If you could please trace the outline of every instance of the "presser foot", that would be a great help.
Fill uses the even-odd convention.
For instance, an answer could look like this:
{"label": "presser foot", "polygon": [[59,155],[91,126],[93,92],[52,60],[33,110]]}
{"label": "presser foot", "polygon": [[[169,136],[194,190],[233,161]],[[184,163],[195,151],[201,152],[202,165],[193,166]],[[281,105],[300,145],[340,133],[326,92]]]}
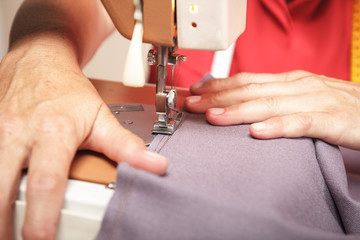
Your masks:
{"label": "presser foot", "polygon": [[174,117],[170,119],[170,121],[166,124],[161,123],[158,121],[155,122],[153,128],[152,133],[155,134],[164,134],[169,135],[173,134],[180,123],[182,119],[183,116],[183,112],[179,111],[174,111]]}

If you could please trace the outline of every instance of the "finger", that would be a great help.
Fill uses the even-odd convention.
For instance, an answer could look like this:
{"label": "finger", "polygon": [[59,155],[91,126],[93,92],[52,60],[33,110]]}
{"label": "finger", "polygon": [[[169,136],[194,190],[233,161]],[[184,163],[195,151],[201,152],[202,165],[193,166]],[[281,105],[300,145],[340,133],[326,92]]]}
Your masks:
{"label": "finger", "polygon": [[113,115],[108,108],[104,105],[100,111],[94,125],[92,132],[82,147],[103,153],[111,159],[117,162],[126,162],[135,167],[160,175],[165,173],[168,165],[166,158],[158,154],[147,151],[143,140],[129,131],[123,128]]}
{"label": "finger", "polygon": [[74,137],[76,132],[73,127],[66,125],[66,121],[62,121],[61,118],[57,122],[51,123],[46,120],[44,124],[40,125],[36,138],[30,157],[26,192],[27,206],[25,220],[22,233],[25,239],[54,239],[56,234],[56,230],[63,202],[70,164],[75,154],[77,143]]}
{"label": "finger", "polygon": [[323,113],[313,112],[311,113],[298,113],[279,117],[275,117],[262,122],[252,124],[249,129],[252,136],[261,139],[269,139],[283,137],[294,138],[302,136],[322,139],[328,143],[337,144],[343,143],[341,136],[346,135],[345,129],[333,115],[328,113]]}
{"label": "finger", "polygon": [[224,90],[212,93],[207,93],[200,96],[191,96],[186,98],[185,105],[189,111],[197,113],[203,113],[210,108],[222,108],[256,99],[274,96],[295,95],[313,93],[316,91],[322,91],[330,89],[321,78],[313,77],[311,76],[284,83],[282,82],[260,83],[253,83],[232,89]]}
{"label": "finger", "polygon": [[0,155],[0,187],[1,191],[0,198],[0,239],[13,239],[13,220],[14,222],[13,215],[14,206],[16,199],[19,187],[19,183],[21,175],[21,169],[25,158],[27,154],[26,149],[17,144],[11,144],[4,147],[0,147],[1,150]]}
{"label": "finger", "polygon": [[13,239],[13,211],[19,187],[19,183],[22,167],[28,152],[26,145],[22,140],[21,136],[23,136],[23,124],[16,116],[6,115],[3,110],[3,113],[0,117],[0,187],[1,191],[0,198],[0,239]]}
{"label": "finger", "polygon": [[207,93],[217,92],[222,90],[226,90],[247,85],[247,84],[258,83],[284,82],[291,81],[308,76],[314,75],[308,72],[299,70],[298,71],[294,71],[275,74],[259,73],[249,73],[245,72],[237,74],[225,79],[215,79],[208,81],[195,84],[190,87],[190,92],[194,95],[199,95]]}
{"label": "finger", "polygon": [[216,108],[210,109],[205,113],[209,122],[215,125],[231,125],[245,123],[252,123],[266,120],[272,117],[280,116],[303,112],[326,112],[328,107],[335,108],[336,100],[325,95],[320,94],[316,96],[311,95],[289,96],[282,96],[262,98],[224,108]]}

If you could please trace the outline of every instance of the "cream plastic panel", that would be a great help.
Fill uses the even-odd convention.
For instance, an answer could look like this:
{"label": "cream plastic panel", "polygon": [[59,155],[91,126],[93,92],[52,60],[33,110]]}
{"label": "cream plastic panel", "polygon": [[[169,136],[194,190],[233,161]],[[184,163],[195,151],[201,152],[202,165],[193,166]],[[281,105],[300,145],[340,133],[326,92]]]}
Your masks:
{"label": "cream plastic panel", "polygon": [[176,0],[177,18],[178,44],[179,49],[180,48],[206,50],[223,50],[229,47],[245,29],[246,21],[246,12],[247,0],[194,0]]}

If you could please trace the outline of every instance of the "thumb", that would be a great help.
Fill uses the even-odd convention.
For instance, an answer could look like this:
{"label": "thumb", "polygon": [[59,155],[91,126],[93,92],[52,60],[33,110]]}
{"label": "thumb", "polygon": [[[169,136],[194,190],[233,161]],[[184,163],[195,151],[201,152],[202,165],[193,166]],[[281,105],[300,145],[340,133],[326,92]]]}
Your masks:
{"label": "thumb", "polygon": [[102,106],[94,123],[91,132],[89,136],[81,147],[105,154],[110,159],[119,163],[121,162],[125,162],[134,167],[153,173],[160,175],[164,174],[168,166],[168,163],[166,158],[156,153],[152,152],[146,150],[145,144],[141,138],[135,135],[128,130],[122,127],[115,117],[106,106]]}

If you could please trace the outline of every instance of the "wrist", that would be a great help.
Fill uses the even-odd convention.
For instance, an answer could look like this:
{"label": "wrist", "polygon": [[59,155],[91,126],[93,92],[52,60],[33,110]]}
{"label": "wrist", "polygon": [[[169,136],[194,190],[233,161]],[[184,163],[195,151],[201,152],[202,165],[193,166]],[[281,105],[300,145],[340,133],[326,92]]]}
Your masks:
{"label": "wrist", "polygon": [[60,33],[54,33],[49,32],[45,33],[40,33],[28,36],[17,41],[10,45],[9,52],[7,53],[22,56],[28,54],[36,54],[34,53],[42,54],[46,54],[47,56],[56,55],[59,57],[65,56],[69,60],[79,62],[79,54],[74,42],[65,36]]}
{"label": "wrist", "polygon": [[40,33],[42,34],[30,35],[12,44],[2,62],[2,65],[11,64],[9,65],[15,67],[19,64],[26,66],[36,65],[38,66],[42,65],[61,64],[61,67],[65,67],[74,69],[81,71],[79,64],[79,55],[76,48],[75,44],[71,40],[60,34],[50,33]]}

